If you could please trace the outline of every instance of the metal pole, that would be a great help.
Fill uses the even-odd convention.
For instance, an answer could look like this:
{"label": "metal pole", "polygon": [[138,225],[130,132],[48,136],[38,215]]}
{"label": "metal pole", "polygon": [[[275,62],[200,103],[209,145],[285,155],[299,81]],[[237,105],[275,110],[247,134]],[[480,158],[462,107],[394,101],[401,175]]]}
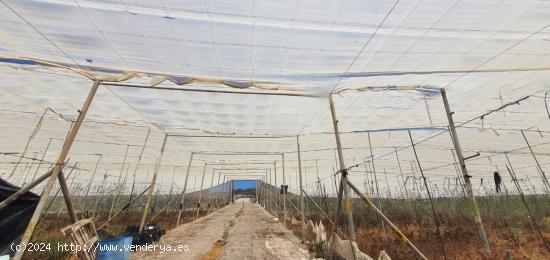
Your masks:
{"label": "metal pole", "polygon": [[233,184],[233,180],[231,180],[229,181],[230,197],[230,202],[233,203],[234,203],[234,194],[233,187],[234,189]]}
{"label": "metal pole", "polygon": [[33,130],[33,131],[27,140],[24,149],[15,165],[10,174],[7,178],[11,178],[15,172],[19,165],[21,161],[24,157],[32,140],[36,135],[40,129],[44,118],[47,113],[49,110],[49,108],[46,108],[44,112],[43,112]]}
{"label": "metal pole", "polygon": [[201,182],[199,193],[198,204],[197,203],[196,219],[198,219],[200,212],[201,203],[202,197],[202,193],[205,176],[207,164],[205,164],[203,168],[203,170]]}
{"label": "metal pole", "polygon": [[[532,224],[535,228],[541,240],[548,252],[550,252],[550,247],[547,242],[540,229],[540,228],[536,222],[531,210],[528,205],[523,192],[519,183],[518,182],[517,177],[511,165],[511,163],[506,152],[504,154],[508,163],[506,167],[516,187],[524,205],[530,217]],[[510,165],[510,167],[507,166]]]}
{"label": "metal pole", "polygon": [[178,215],[177,220],[177,225],[180,225],[181,215],[184,205],[185,193],[188,181],[189,174],[193,159],[194,153],[195,152],[191,152],[191,153],[188,165],[183,187],[181,195],[181,199],[179,205]]}
{"label": "metal pole", "polygon": [[[139,168],[142,157],[143,154],[147,144],[150,133],[150,126],[147,131],[143,146],[138,157],[138,161],[137,162],[132,175],[133,179],[133,181],[130,195],[129,199],[132,200],[133,193],[135,186],[136,175]],[[149,173],[148,171],[147,175]]]}
{"label": "metal pole", "polygon": [[[98,154],[98,159],[95,166],[94,171],[93,171],[91,179],[87,187],[87,189],[84,198],[87,199],[89,194],[90,189],[92,185],[92,183],[96,174],[97,169],[102,156],[101,154]],[[88,203],[82,203],[83,209],[86,208],[86,204]]]}
{"label": "metal pole", "polygon": [[443,236],[440,229],[440,221],[437,213],[434,206],[432,196],[430,190],[428,186],[427,181],[425,176],[416,151],[416,146],[412,138],[412,136],[410,130],[408,130],[408,133],[415,158],[417,162],[419,170],[421,174],[423,181],[425,187],[428,195],[434,220],[437,234],[438,234],[440,245],[444,259],[447,259],[446,251],[444,246],[443,237]]}
{"label": "metal pole", "polygon": [[45,156],[47,153],[51,143],[52,139],[53,138],[50,138],[44,152],[38,165],[31,181],[35,181],[34,180],[39,170],[41,165],[44,161]]}
{"label": "metal pole", "polygon": [[208,209],[210,209],[211,205],[211,200],[212,196],[213,186],[214,177],[215,169],[213,169],[212,172],[211,178],[211,182],[210,187],[208,191]]}
{"label": "metal pole", "polygon": [[409,192],[405,183],[405,178],[401,165],[397,149],[398,148],[394,147],[394,151],[396,156],[396,161],[397,159],[398,166],[402,180],[403,184],[403,188],[405,191],[406,199],[408,202],[411,214],[414,218],[411,201],[410,197]]}
{"label": "metal pole", "polygon": [[[88,110],[100,84],[100,81],[95,81],[80,111],[77,119],[64,143],[63,148],[58,158],[38,203],[26,229],[22,237],[20,244],[26,247],[31,238],[37,223],[38,223],[41,213],[45,206],[56,179],[61,171],[64,162],[68,154]],[[14,259],[17,260],[21,260],[26,250],[21,250],[16,252]]]}
{"label": "metal pole", "polygon": [[279,192],[277,192],[277,165],[275,160],[274,165],[274,178],[275,194],[275,209],[276,215],[278,218],[278,208]]}
{"label": "metal pole", "polygon": [[402,240],[405,243],[423,259],[427,259],[424,255],[398,228],[379,210],[371,200],[362,193],[348,180],[347,183],[350,188],[358,195],[359,195],[362,200],[374,209],[374,211],[395,231]]}
{"label": "metal pole", "polygon": [[136,164],[136,166],[133,173],[133,177],[135,178],[137,172],[140,165],[140,163],[142,159],[143,154],[147,144],[150,133],[150,128],[148,128],[145,139],[144,138],[144,143],[140,152],[139,157],[138,155],[138,160]]}
{"label": "metal pole", "polygon": [[142,217],[140,225],[139,232],[142,232],[145,224],[148,213],[149,213],[152,196],[153,193],[155,188],[155,184],[158,173],[161,166],[162,159],[167,141],[168,137],[168,134],[165,134],[160,153],[153,176],[151,184],[150,183],[151,188],[149,189],[147,198]]}
{"label": "metal pole", "polygon": [[287,216],[286,203],[286,186],[285,167],[285,160],[284,153],[281,154],[282,158],[282,164],[283,182],[283,211],[285,227],[286,227]]}
{"label": "metal pole", "polygon": [[[347,171],[345,165],[339,131],[338,126],[338,121],[336,115],[334,103],[331,94],[329,97],[329,101],[332,118],[334,131],[336,142],[339,162],[341,175],[341,183],[347,183]],[[349,188],[347,185],[343,185],[343,194],[345,203],[344,206],[344,211],[346,215],[347,219],[347,227],[349,236],[351,241],[356,241],[356,237],[352,213],[352,203],[349,197]]]}
{"label": "metal pole", "polygon": [[[369,143],[370,161],[372,165],[372,169],[374,178],[374,181],[376,189],[376,195],[378,202],[378,206],[381,211],[382,211],[382,205],[379,190],[379,185],[378,183],[376,169],[374,161],[374,156],[372,150],[371,140],[370,136],[370,132],[367,132],[368,139]],[[386,230],[385,226],[384,221],[381,220],[382,230],[383,228],[384,234],[384,238],[386,238]]]}
{"label": "metal pole", "polygon": [[305,225],[304,202],[302,175],[301,155],[300,148],[299,137],[297,134],[296,138],[297,144],[298,164],[299,183],[300,187],[300,203],[301,219],[302,237],[302,241],[306,240],[305,234],[306,230]]}
{"label": "metal pole", "polygon": [[121,169],[117,182],[117,186],[113,199],[109,213],[109,215],[108,219],[110,219],[112,215],[112,212],[114,208],[114,206],[119,195],[120,194],[122,185],[120,183],[124,170],[124,166],[126,161],[127,156],[130,145],[127,145],[121,168]]}
{"label": "metal pole", "polygon": [[550,192],[550,183],[549,183],[545,173],[542,168],[538,161],[538,160],[534,153],[530,144],[527,139],[525,134],[523,130],[520,131],[527,145],[534,160],[544,182],[547,193]]}
{"label": "metal pole", "polygon": [[449,129],[451,133],[452,140],[459,163],[462,174],[463,175],[465,188],[467,195],[470,199],[471,208],[474,210],[474,218],[477,225],[480,238],[481,242],[486,253],[490,253],[491,249],[484,229],[480,214],[479,209],[474,196],[470,179],[471,176],[469,175],[465,164],[464,159],[452,116],[453,112],[451,112],[447,98],[445,89],[441,88],[440,90],[448,120],[449,124]]}
{"label": "metal pole", "polygon": [[[35,152],[29,167],[28,171],[24,174],[24,172],[21,173],[22,183],[21,187],[22,186],[24,186],[28,180],[31,172],[34,165],[37,160],[38,155],[37,157],[38,152]],[[39,162],[38,162],[39,164],[41,163]]]}

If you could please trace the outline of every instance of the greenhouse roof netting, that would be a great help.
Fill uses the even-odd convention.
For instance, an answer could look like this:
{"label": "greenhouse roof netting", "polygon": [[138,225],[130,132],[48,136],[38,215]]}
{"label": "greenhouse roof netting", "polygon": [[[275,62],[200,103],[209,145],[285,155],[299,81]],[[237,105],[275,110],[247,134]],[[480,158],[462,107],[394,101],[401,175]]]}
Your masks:
{"label": "greenhouse roof netting", "polygon": [[[549,128],[546,98],[550,77],[550,1],[429,1],[413,0],[381,1],[359,0],[317,1],[310,0],[194,1],[165,0],[137,1],[38,0],[34,1],[0,0],[0,130],[3,134],[0,140],[4,154],[20,153],[41,114],[48,108],[47,115],[26,154],[30,157],[44,153],[45,160],[54,161],[70,124],[75,118],[94,80],[103,81],[70,156],[85,169],[92,171],[99,153],[104,155],[102,170],[118,170],[128,144],[131,163],[135,164],[149,128],[151,132],[144,155],[142,176],[155,165],[165,133],[170,135],[161,172],[172,173],[172,167],[186,167],[191,152],[204,153],[196,158],[204,163],[257,162],[280,160],[278,153],[296,153],[296,134],[301,136],[306,172],[320,166],[325,175],[335,171],[333,127],[327,98],[333,94],[347,161],[351,164],[363,162],[371,156],[383,155],[410,145],[406,129],[411,129],[416,140],[427,139],[418,148],[427,155],[426,168],[433,167],[432,176],[447,176],[455,169],[443,163],[452,161],[452,144],[446,131],[448,123],[438,87],[446,89],[465,152],[497,153],[516,151],[518,167],[533,167],[519,130],[524,129],[534,144],[543,145]],[[487,178],[499,159],[484,156],[483,163],[472,165],[474,173]],[[396,173],[395,162],[383,157],[378,165],[391,173]],[[2,169],[11,169],[15,156],[2,157]],[[294,171],[297,166],[296,158],[289,157],[287,166]],[[255,153],[239,159],[227,152]],[[201,168],[194,165],[193,174],[201,174]],[[45,153],[47,143],[52,142],[52,149]],[[411,160],[411,154],[401,156]]]}

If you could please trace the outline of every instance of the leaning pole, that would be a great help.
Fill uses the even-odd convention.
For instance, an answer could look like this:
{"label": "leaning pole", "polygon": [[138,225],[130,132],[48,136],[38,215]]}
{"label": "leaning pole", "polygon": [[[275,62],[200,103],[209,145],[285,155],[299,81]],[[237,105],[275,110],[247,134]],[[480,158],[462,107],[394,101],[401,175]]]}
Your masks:
{"label": "leaning pole", "polygon": [[[48,199],[51,191],[62,169],[71,147],[81,126],[86,114],[101,83],[99,80],[95,80],[93,85],[82,107],[79,111],[79,114],[68,135],[64,142],[63,147],[59,155],[55,165],[43,191],[39,201],[24,233],[21,240],[20,244],[26,246],[30,240],[41,215],[42,211],[46,205]],[[15,260],[21,260],[26,250],[19,250],[14,257]]]}
{"label": "leaning pole", "polygon": [[471,207],[474,211],[474,219],[477,226],[481,242],[486,253],[490,253],[490,248],[489,244],[484,228],[481,218],[480,212],[474,196],[470,178],[471,177],[468,173],[465,162],[462,152],[461,146],[458,138],[455,126],[450,108],[447,97],[445,89],[441,87],[440,91],[443,101],[449,125],[449,129],[451,133],[452,140],[456,153],[459,163],[461,172],[463,176],[466,193],[470,200]]}
{"label": "leaning pole", "polygon": [[338,121],[336,115],[334,103],[332,97],[332,93],[329,96],[329,101],[332,118],[334,131],[336,142],[339,162],[341,177],[341,183],[343,184],[344,206],[344,211],[346,216],[348,233],[351,241],[356,241],[356,237],[352,213],[352,203],[349,197],[350,190],[349,186],[344,184],[348,183],[347,175],[347,171],[345,165],[342,149],[339,130],[338,125]]}

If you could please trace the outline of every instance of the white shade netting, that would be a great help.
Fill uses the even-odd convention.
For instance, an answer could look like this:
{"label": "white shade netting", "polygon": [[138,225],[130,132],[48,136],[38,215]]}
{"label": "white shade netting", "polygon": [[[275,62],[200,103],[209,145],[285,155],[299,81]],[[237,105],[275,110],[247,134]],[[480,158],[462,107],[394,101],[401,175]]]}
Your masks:
{"label": "white shade netting", "polygon": [[[458,178],[447,119],[438,87],[446,89],[465,157],[480,152],[480,156],[467,161],[476,192],[483,192],[482,178],[489,182],[495,170],[505,172],[506,159],[502,153],[508,152],[515,169],[526,181],[533,180],[532,192],[545,188],[520,130],[524,130],[544,169],[548,169],[549,116],[546,107],[546,93],[550,81],[550,2],[540,1],[247,1],[2,1],[0,8],[0,130],[1,173],[9,175],[44,109],[51,108],[25,154],[21,168],[44,154],[44,170],[57,159],[65,137],[95,79],[109,83],[100,87],[69,155],[69,164],[79,163],[79,180],[88,181],[101,153],[98,171],[111,177],[113,183],[121,170],[133,173],[149,128],[150,135],[136,174],[143,184],[151,179],[165,133],[169,135],[157,181],[166,192],[174,182],[181,188],[191,153],[195,153],[189,175],[198,179],[206,162],[210,169],[220,167],[260,175],[277,165],[278,184],[282,184],[281,154],[285,152],[285,173],[292,192],[297,192],[297,155],[296,134],[300,139],[305,184],[310,185],[319,180],[331,183],[330,177],[337,171],[334,136],[328,96],[333,94],[347,164],[352,182],[366,184],[364,171],[372,171],[371,148],[379,181],[387,187],[386,196],[403,185],[404,179],[419,177],[407,130],[411,131],[422,166],[430,181],[441,189]],[[198,188],[192,180],[190,191]],[[127,159],[122,167],[127,146]],[[397,164],[396,149],[401,165]]]}

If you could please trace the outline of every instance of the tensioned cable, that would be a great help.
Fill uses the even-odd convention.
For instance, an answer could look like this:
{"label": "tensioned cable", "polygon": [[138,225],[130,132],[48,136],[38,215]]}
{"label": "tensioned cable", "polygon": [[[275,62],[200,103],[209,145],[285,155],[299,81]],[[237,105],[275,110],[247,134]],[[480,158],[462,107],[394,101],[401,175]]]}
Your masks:
{"label": "tensioned cable", "polygon": [[[427,30],[424,30],[423,34],[419,37],[416,38],[413,44],[409,45],[408,47],[405,51],[401,52],[400,56],[392,63],[393,64],[387,67],[390,68],[399,63],[405,54],[410,53],[410,50],[414,48],[419,40],[423,39],[428,33],[432,31],[432,30],[442,19],[446,18],[449,13],[453,10],[454,10],[457,5],[461,2],[461,0],[457,0],[451,7],[446,10],[444,14],[437,19]],[[365,71],[365,68],[369,65],[367,64],[366,64],[362,71]],[[420,2],[415,7],[416,10],[416,8]],[[393,37],[393,32],[392,35]]]}
{"label": "tensioned cable", "polygon": [[51,40],[37,28],[27,20],[20,14],[10,6],[2,0],[0,0],[0,2],[4,5],[18,17],[47,41],[58,50],[75,64],[79,68],[84,70],[76,60],[75,60],[56,44]]}
{"label": "tensioned cable", "polygon": [[[377,27],[374,32],[370,36],[359,52],[354,58],[343,74],[338,80],[330,92],[329,95],[331,95],[333,91],[337,88],[340,83],[345,75],[346,75],[362,53],[381,27],[392,12],[400,0],[397,0],[378,26]],[[309,123],[320,114],[321,111],[324,111],[321,107],[303,126],[299,133],[301,134]]]}
{"label": "tensioned cable", "polygon": [[[501,110],[511,105],[515,105],[524,100],[529,98],[532,95],[528,95],[526,96],[521,98],[503,105],[498,108],[489,111],[479,116],[477,116],[458,125],[459,126],[461,126],[488,115]],[[421,140],[416,142],[415,144],[419,144],[434,138],[440,135],[449,131],[448,129],[447,129],[440,132]],[[370,161],[371,160],[364,162],[360,163],[350,166],[343,170],[349,170],[356,167],[363,165]],[[380,155],[376,159],[390,155],[395,153],[395,151],[393,151],[388,153]],[[401,148],[396,151],[402,151],[412,146],[405,146]],[[342,171],[341,169],[334,174],[337,174]]]}
{"label": "tensioned cable", "polygon": [[[378,32],[387,19],[393,11],[399,2],[401,0],[397,0],[392,7],[388,12],[380,23],[375,30],[370,36],[365,43],[353,60],[347,68],[345,72],[344,71],[344,75],[347,74],[352,67],[366,48],[370,42]],[[332,89],[331,92],[335,90],[343,79],[343,76],[338,79],[338,80],[335,85]]]}
{"label": "tensioned cable", "polygon": [[208,14],[210,25],[210,30],[211,44],[214,49],[214,52],[216,60],[218,70],[220,75],[219,76],[222,80],[223,78],[223,73],[221,67],[221,65],[218,52],[217,44],[215,40],[214,33],[214,21],[212,12],[210,10],[209,5],[209,1],[205,0],[205,5],[206,13]]}
{"label": "tensioned cable", "polygon": [[[526,37],[517,42],[516,43],[501,51],[484,62],[476,66],[471,70],[469,71],[473,71],[487,64],[495,59],[501,55],[504,54],[513,48],[524,42],[530,38],[550,27],[550,24],[548,24],[534,32],[530,34]],[[450,85],[462,78],[470,73],[471,72],[466,72],[457,78],[451,81],[445,85],[445,87]]]}
{"label": "tensioned cable", "polygon": [[131,68],[130,67],[126,60],[121,56],[119,52],[114,46],[107,36],[105,34],[97,25],[87,12],[82,7],[80,3],[80,0],[74,0],[80,10],[94,27],[100,33],[103,38],[108,44],[113,51],[119,58],[124,64],[127,68]]}

